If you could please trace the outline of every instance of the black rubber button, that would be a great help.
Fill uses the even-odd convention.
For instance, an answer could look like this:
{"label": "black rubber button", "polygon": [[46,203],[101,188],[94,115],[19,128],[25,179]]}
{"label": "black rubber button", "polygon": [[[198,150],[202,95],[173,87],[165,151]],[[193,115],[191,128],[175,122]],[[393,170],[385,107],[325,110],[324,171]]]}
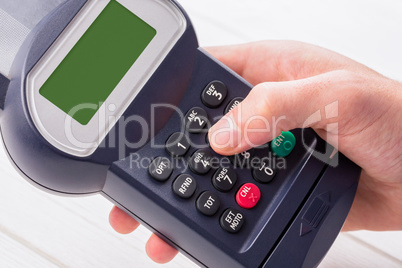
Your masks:
{"label": "black rubber button", "polygon": [[169,138],[166,143],[166,149],[172,156],[176,157],[180,157],[185,155],[189,149],[190,148],[190,144],[189,139],[185,133],[178,132],[173,134],[169,137]]}
{"label": "black rubber button", "polygon": [[212,179],[213,184],[216,189],[220,191],[225,192],[229,191],[233,188],[237,181],[237,175],[235,171],[233,169],[229,168],[224,168],[222,167],[215,172]]}
{"label": "black rubber button", "polygon": [[205,137],[205,141],[208,146],[210,145],[209,140],[209,134],[207,133]]}
{"label": "black rubber button", "polygon": [[157,157],[157,158],[153,160],[148,169],[149,174],[156,180],[162,182],[167,180],[171,175],[173,171],[173,168],[171,162],[168,158],[164,157]]}
{"label": "black rubber button", "polygon": [[233,208],[228,208],[230,209],[225,210],[220,219],[220,224],[222,228],[228,232],[232,233],[236,233],[239,232],[243,225],[245,221],[245,218],[243,214],[239,211]]}
{"label": "black rubber button", "polygon": [[[276,174],[276,171],[272,164],[273,163],[272,158],[265,157],[261,159],[260,159],[258,164],[253,167],[253,169],[252,173],[255,180],[261,183],[268,183],[272,181]],[[253,162],[257,162],[258,161],[253,161]]]}
{"label": "black rubber button", "polygon": [[223,102],[227,96],[228,90],[226,86],[223,82],[219,81],[212,81],[212,82],[207,85],[207,86],[203,91],[201,95],[202,102],[208,107],[211,108],[216,108],[220,106]]}
{"label": "black rubber button", "polygon": [[184,199],[188,199],[189,198],[195,193],[197,186],[195,179],[191,176],[187,174],[180,174],[175,180],[172,186],[173,192],[178,196]]}
{"label": "black rubber button", "polygon": [[201,149],[194,152],[189,161],[189,166],[192,171],[198,174],[202,175],[208,173],[211,168],[211,160],[212,156],[210,150],[208,149]]}
{"label": "black rubber button", "polygon": [[233,99],[229,102],[229,103],[225,109],[224,114],[226,114],[232,110],[240,104],[240,103],[245,99],[241,97],[237,97]]}
{"label": "black rubber button", "polygon": [[199,107],[194,107],[188,111],[184,118],[184,125],[186,130],[190,133],[201,133],[205,127],[208,123],[208,117],[207,112],[203,109]]}
{"label": "black rubber button", "polygon": [[235,167],[242,168],[250,168],[251,166],[251,162],[253,158],[255,152],[254,149],[250,149],[249,151],[242,152],[242,153],[231,156],[229,158],[232,163]]}
{"label": "black rubber button", "polygon": [[214,193],[210,191],[206,191],[201,194],[198,198],[196,202],[196,206],[198,210],[199,211],[203,214],[207,216],[212,216],[219,210],[220,204],[220,200],[217,194]]}

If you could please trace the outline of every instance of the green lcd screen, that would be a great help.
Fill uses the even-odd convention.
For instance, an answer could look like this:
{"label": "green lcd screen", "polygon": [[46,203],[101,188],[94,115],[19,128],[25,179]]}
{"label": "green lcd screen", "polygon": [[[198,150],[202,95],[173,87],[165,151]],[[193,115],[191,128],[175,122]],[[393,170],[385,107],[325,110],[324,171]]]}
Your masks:
{"label": "green lcd screen", "polygon": [[[121,80],[156,35],[156,30],[142,20],[115,0],[111,0],[106,7],[97,18],[40,89],[40,94],[63,111],[72,117],[82,125],[87,125]],[[84,107],[73,113],[78,107]],[[93,108],[95,103],[97,109]]]}

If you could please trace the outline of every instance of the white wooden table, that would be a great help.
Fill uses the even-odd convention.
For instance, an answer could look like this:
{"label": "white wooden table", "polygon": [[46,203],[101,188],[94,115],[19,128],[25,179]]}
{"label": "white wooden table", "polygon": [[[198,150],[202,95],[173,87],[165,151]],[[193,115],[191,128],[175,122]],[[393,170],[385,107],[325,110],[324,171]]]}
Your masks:
{"label": "white wooden table", "polygon": [[[293,39],[312,43],[335,50],[367,65],[392,78],[402,80],[402,1],[396,0],[339,0],[335,1],[325,0],[286,1],[258,0],[241,1],[237,0],[181,0],[181,4],[185,7],[194,23],[202,46],[231,44],[266,39]],[[144,250],[144,244],[150,233],[142,227],[132,235],[124,236],[116,234],[108,225],[108,213],[112,206],[99,196],[72,199],[48,195],[36,189],[21,178],[10,165],[3,149],[0,149],[0,267],[120,267],[161,267],[147,259]],[[372,232],[362,231],[340,235],[320,267],[402,267],[402,232]],[[174,261],[163,267],[197,267],[182,256],[178,256]]]}

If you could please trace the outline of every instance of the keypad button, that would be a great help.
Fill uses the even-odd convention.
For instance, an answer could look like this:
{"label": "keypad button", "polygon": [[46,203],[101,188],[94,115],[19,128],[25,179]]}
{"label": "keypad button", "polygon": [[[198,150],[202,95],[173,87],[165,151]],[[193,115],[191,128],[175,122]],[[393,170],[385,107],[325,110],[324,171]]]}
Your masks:
{"label": "keypad button", "polygon": [[253,167],[252,175],[255,180],[261,183],[267,183],[271,182],[274,178],[276,174],[276,170],[272,165],[273,161],[272,160],[273,158],[264,157],[254,166]]}
{"label": "keypad button", "polygon": [[173,168],[171,162],[168,158],[164,157],[157,157],[157,158],[153,160],[148,169],[148,171],[152,178],[153,178],[158,181],[162,182],[167,180],[171,175],[173,171]]}
{"label": "keypad button", "polygon": [[254,149],[250,149],[249,151],[242,152],[242,153],[231,156],[229,158],[233,165],[234,166],[240,168],[250,168],[252,159],[253,159],[254,153],[255,152]]}
{"label": "keypad button", "polygon": [[178,132],[173,134],[169,137],[169,138],[166,143],[166,149],[172,156],[176,157],[180,157],[185,155],[189,149],[190,148],[190,144],[189,139],[185,133]]}
{"label": "keypad button", "polygon": [[245,222],[245,217],[241,212],[236,209],[232,208],[228,208],[230,209],[225,210],[220,219],[220,224],[223,229],[228,232],[232,233],[236,233],[240,231]]}
{"label": "keypad button", "polygon": [[240,103],[245,99],[241,97],[237,97],[233,99],[229,102],[229,103],[225,109],[224,113],[226,114],[232,110],[240,104]]}
{"label": "keypad button", "polygon": [[236,195],[236,201],[240,207],[247,209],[250,209],[256,206],[261,197],[261,193],[258,187],[254,184],[250,183],[246,183],[239,189]]}
{"label": "keypad button", "polygon": [[194,107],[188,111],[184,118],[184,125],[186,130],[190,133],[201,133],[208,123],[208,116],[205,110],[199,107]]}
{"label": "keypad button", "polygon": [[296,143],[296,139],[294,135],[290,132],[289,131],[285,132],[282,132],[280,136],[276,137],[271,143],[271,149],[277,156],[281,157],[285,157],[289,155],[292,151],[294,148]]}
{"label": "keypad button", "polygon": [[233,169],[229,168],[224,168],[222,167],[215,172],[212,179],[213,184],[216,189],[220,191],[225,192],[229,191],[233,188],[237,181],[237,175],[235,171]]}
{"label": "keypad button", "polygon": [[189,161],[189,166],[192,171],[198,174],[202,175],[208,173],[211,168],[211,161],[212,155],[209,149],[201,149],[194,152]]}
{"label": "keypad button", "polygon": [[219,81],[214,81],[207,85],[207,86],[202,93],[201,98],[204,105],[210,108],[216,108],[220,106],[223,102],[227,96],[228,90],[226,86],[223,82]]}
{"label": "keypad button", "polygon": [[199,211],[203,214],[207,216],[212,216],[219,210],[220,204],[220,200],[217,194],[214,193],[210,191],[206,191],[201,194],[198,198],[196,202],[196,206],[198,210]]}
{"label": "keypad button", "polygon": [[180,174],[175,180],[172,186],[173,192],[178,196],[181,198],[186,199],[190,198],[195,192],[197,187],[197,185],[195,179],[191,176],[187,174]]}
{"label": "keypad button", "polygon": [[205,143],[209,146],[210,145],[209,138],[209,134],[207,133],[205,137]]}

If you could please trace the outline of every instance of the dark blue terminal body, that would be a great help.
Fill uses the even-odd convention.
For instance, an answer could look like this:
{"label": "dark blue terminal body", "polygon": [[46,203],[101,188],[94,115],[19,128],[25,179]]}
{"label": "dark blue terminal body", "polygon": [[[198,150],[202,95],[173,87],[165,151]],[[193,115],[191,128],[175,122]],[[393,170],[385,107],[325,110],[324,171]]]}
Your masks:
{"label": "dark blue terminal body", "polygon": [[[255,161],[253,166],[238,167],[238,160],[248,160],[238,156],[230,159],[216,154],[209,148],[206,136],[208,126],[216,122],[234,102],[234,98],[244,98],[252,87],[239,76],[199,48],[194,30],[185,12],[179,7],[188,22],[185,31],[118,121],[136,115],[153,124],[145,143],[139,148],[130,148],[127,141],[123,142],[122,136],[133,144],[143,138],[144,129],[135,121],[128,124],[116,123],[99,147],[90,156],[80,157],[63,152],[51,145],[38,131],[27,105],[26,79],[29,73],[85,4],[87,0],[71,0],[66,2],[41,22],[31,33],[19,52],[12,68],[11,78],[4,104],[1,126],[4,144],[11,160],[20,173],[36,186],[56,194],[81,195],[100,193],[132,216],[199,265],[209,267],[314,267],[318,265],[330,247],[340,230],[352,204],[361,169],[339,153],[336,158],[338,163],[332,163],[330,147],[310,129],[292,131],[296,139],[296,146],[290,154],[283,158],[273,155],[269,145],[254,149],[244,154]],[[253,183],[261,192],[260,199],[255,207],[248,209],[239,206],[236,195],[245,183]],[[209,154],[219,160],[226,170],[231,170],[231,185],[218,184],[217,177],[221,166],[207,167],[199,166],[200,160],[209,160]],[[275,170],[275,176],[266,180],[255,173],[264,169],[264,160],[284,162],[284,166]],[[182,149],[166,148],[166,143],[173,133],[186,133],[189,141],[182,140]],[[187,118],[204,115],[197,120],[203,121],[203,129],[199,131],[187,126],[180,113]],[[227,95],[202,101],[203,90],[217,89],[221,94],[227,88]],[[327,153],[325,161],[319,160],[313,155],[313,150]],[[1,78],[2,92],[6,90],[9,81]],[[166,104],[156,109],[151,104]],[[178,109],[169,108],[167,104]]]}

